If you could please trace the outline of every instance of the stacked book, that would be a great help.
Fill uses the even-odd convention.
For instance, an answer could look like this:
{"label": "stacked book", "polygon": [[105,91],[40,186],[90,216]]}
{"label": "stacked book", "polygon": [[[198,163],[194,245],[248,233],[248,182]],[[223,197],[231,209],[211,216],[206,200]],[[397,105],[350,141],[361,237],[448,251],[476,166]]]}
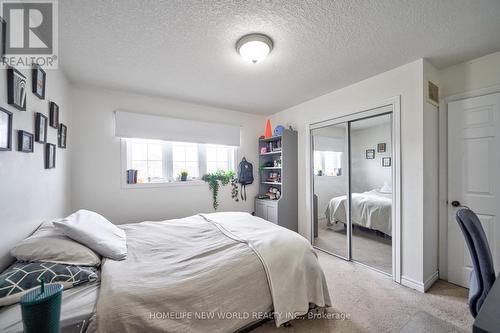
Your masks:
{"label": "stacked book", "polygon": [[130,169],[126,171],[127,173],[127,184],[136,184],[137,182],[137,176],[138,170]]}

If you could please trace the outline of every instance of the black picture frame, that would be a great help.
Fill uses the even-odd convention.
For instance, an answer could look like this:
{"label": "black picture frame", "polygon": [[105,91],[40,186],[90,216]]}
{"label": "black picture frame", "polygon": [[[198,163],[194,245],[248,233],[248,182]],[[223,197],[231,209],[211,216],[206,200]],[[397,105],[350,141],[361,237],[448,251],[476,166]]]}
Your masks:
{"label": "black picture frame", "polygon": [[379,143],[377,146],[377,152],[382,153],[386,152],[386,143]]}
{"label": "black picture frame", "polygon": [[38,65],[34,65],[34,66],[32,70],[32,91],[34,95],[41,99],[45,99],[46,72]]}
{"label": "black picture frame", "polygon": [[55,168],[56,164],[56,147],[55,145],[50,143],[46,143],[45,146],[45,169],[50,169]]}
{"label": "black picture frame", "polygon": [[0,30],[1,28],[0,35],[0,56],[4,56],[5,55],[6,47],[6,22],[1,16],[0,18]]}
{"label": "black picture frame", "polygon": [[54,128],[58,129],[59,125],[59,107],[55,102],[51,101],[49,103],[49,126]]}
{"label": "black picture frame", "polygon": [[12,106],[21,111],[26,111],[27,80],[25,76],[19,71],[12,67],[7,68],[7,74],[8,104]]}
{"label": "black picture frame", "polygon": [[375,149],[367,149],[366,152],[366,159],[375,159]]}
{"label": "black picture frame", "polygon": [[58,147],[61,148],[66,149],[67,135],[67,126],[61,123],[59,124],[58,137]]}
{"label": "black picture frame", "polygon": [[390,167],[391,165],[391,157],[383,157],[382,160],[382,167]]}
{"label": "black picture frame", "polygon": [[0,151],[8,151],[12,150],[12,128],[13,116],[12,112],[6,110],[0,107]]}
{"label": "black picture frame", "polygon": [[34,151],[34,135],[31,133],[27,132],[23,130],[18,130],[18,151],[23,152],[29,153],[33,153]]}
{"label": "black picture frame", "polygon": [[42,114],[37,112],[35,115],[35,141],[39,143],[46,143],[47,141],[48,119],[45,115]]}

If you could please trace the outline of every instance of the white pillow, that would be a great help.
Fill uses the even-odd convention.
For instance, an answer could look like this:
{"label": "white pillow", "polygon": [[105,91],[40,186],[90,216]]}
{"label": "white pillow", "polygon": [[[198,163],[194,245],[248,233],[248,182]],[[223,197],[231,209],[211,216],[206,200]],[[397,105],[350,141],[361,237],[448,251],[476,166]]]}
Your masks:
{"label": "white pillow", "polygon": [[21,261],[32,262],[49,262],[66,264],[70,265],[91,266],[99,266],[101,262],[99,255],[87,247],[69,238],[62,232],[54,227],[53,222],[45,222],[30,236],[17,244],[10,252],[12,256]]}
{"label": "white pillow", "polygon": [[122,260],[126,258],[127,252],[126,235],[124,231],[113,224],[105,218],[97,213],[86,210],[80,210],[61,220],[52,223],[67,236],[83,244],[92,249],[104,257],[110,258],[116,260]]}
{"label": "white pillow", "polygon": [[381,193],[388,194],[392,194],[392,187],[387,184],[389,183],[385,182],[384,183],[383,187],[378,191]]}

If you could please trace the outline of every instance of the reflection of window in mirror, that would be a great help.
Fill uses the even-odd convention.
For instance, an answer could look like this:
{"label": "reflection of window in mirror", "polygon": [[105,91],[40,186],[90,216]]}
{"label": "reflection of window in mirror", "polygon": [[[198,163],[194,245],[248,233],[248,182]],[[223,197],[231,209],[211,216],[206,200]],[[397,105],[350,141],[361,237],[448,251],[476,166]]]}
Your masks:
{"label": "reflection of window in mirror", "polygon": [[314,176],[322,176],[337,177],[342,175],[342,157],[343,153],[334,151],[319,151],[315,150],[314,153]]}

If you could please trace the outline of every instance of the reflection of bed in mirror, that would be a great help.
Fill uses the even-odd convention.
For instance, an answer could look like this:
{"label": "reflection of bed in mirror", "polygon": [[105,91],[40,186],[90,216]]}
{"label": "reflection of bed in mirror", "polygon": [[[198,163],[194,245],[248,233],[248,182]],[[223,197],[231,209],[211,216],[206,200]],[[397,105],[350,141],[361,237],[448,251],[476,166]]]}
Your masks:
{"label": "reflection of bed in mirror", "polygon": [[[388,236],[392,236],[392,221],[391,217],[392,207],[392,194],[385,191],[375,190],[361,193],[352,193],[351,208],[352,221],[353,225],[362,227],[378,231]],[[329,202],[325,213],[327,220],[327,227],[331,227],[340,223],[347,224],[346,213],[346,195],[332,198]]]}

